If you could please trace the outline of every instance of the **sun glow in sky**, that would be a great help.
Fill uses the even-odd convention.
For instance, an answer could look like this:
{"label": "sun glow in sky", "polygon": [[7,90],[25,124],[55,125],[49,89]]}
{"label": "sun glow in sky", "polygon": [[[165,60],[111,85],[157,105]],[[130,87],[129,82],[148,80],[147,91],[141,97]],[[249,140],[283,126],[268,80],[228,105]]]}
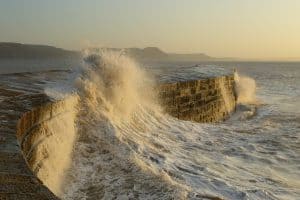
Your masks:
{"label": "sun glow in sky", "polygon": [[270,58],[279,59],[300,58],[300,0],[294,0],[83,0],[4,0],[0,0],[0,41],[7,42],[15,42],[41,44],[47,44],[69,49],[80,49],[89,44],[112,47],[137,47],[156,46],[167,52],[189,53],[202,52],[215,57],[232,57],[265,59]]}

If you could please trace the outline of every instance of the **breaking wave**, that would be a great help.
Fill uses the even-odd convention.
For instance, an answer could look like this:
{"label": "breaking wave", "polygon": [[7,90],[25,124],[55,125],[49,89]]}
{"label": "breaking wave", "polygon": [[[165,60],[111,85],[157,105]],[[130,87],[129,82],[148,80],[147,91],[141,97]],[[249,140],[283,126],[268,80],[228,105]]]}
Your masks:
{"label": "breaking wave", "polygon": [[[270,143],[277,142],[274,135],[279,130],[271,121],[260,116],[260,120],[253,118],[251,113],[257,113],[257,107],[247,106],[256,102],[255,91],[255,80],[235,74],[236,86],[240,114],[234,115],[226,122],[218,124],[202,124],[178,120],[163,113],[158,103],[154,90],[155,82],[151,76],[147,73],[134,61],[121,52],[101,51],[86,52],[84,61],[85,65],[82,72],[75,82],[76,90],[79,97],[78,115],[76,123],[77,137],[73,152],[72,163],[66,174],[63,190],[60,197],[64,199],[217,199],[279,199],[283,197],[297,195],[298,180],[288,181],[283,176],[273,176],[278,173],[276,166],[279,162],[272,156],[279,151],[282,144],[278,143],[276,147],[270,149]],[[276,188],[282,188],[280,193]]]}
{"label": "breaking wave", "polygon": [[255,80],[251,78],[246,76],[242,76],[235,72],[234,75],[234,77],[236,85],[237,101],[237,103],[244,104],[254,104],[257,102],[256,95],[256,84]]}
{"label": "breaking wave", "polygon": [[155,123],[159,124],[159,117],[163,117],[160,112],[160,108],[156,102],[155,94],[153,89],[154,83],[144,71],[140,69],[134,61],[118,52],[104,51],[89,53],[85,58],[85,66],[83,74],[76,81],[81,106],[79,111],[78,126],[79,139],[75,150],[74,165],[70,173],[69,181],[63,198],[67,199],[98,198],[109,199],[123,195],[130,198],[140,197],[139,198],[163,199],[185,195],[175,187],[177,183],[172,181],[167,173],[151,166],[152,164],[144,161],[146,157],[151,160],[160,159],[155,145],[160,146],[147,140],[153,137],[152,126],[146,127],[149,123],[155,126]]}

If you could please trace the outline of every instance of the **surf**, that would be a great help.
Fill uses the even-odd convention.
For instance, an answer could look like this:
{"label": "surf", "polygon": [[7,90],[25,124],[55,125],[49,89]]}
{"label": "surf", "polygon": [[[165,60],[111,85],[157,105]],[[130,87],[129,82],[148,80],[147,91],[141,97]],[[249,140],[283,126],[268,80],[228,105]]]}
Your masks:
{"label": "surf", "polygon": [[[74,91],[79,98],[76,110],[77,115],[76,124],[77,135],[73,151],[71,164],[66,172],[63,189],[60,196],[63,199],[86,199],[90,198],[105,199],[119,198],[148,199],[202,199],[253,199],[262,198],[277,199],[272,193],[268,192],[273,190],[264,181],[260,186],[261,190],[253,180],[270,179],[268,175],[257,172],[266,164],[274,162],[270,157],[262,159],[259,153],[260,144],[254,141],[265,136],[259,136],[254,131],[264,133],[266,129],[262,115],[259,122],[255,113],[260,113],[256,104],[256,86],[255,81],[236,73],[236,90],[238,103],[237,112],[227,121],[215,124],[203,124],[179,120],[166,114],[159,103],[156,92],[154,90],[156,82],[151,75],[125,54],[117,51],[98,50],[96,51],[86,51],[84,57],[84,65],[74,83]],[[253,161],[250,168],[246,167],[252,159]],[[253,140],[253,144],[246,142]],[[223,95],[226,100],[226,94]]]}

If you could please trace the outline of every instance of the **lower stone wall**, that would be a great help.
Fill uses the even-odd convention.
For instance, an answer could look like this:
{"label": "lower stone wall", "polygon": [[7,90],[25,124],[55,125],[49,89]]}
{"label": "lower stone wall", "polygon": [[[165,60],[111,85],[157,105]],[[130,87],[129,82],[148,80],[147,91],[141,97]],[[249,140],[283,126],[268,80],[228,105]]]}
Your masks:
{"label": "lower stone wall", "polygon": [[182,82],[173,83],[169,83],[163,84],[158,87],[159,95],[161,103],[166,112],[172,116],[182,120],[190,120],[198,122],[216,122],[224,120],[228,118],[231,113],[235,110],[236,102],[236,98],[234,90],[234,75],[226,75],[228,76],[215,77],[199,80],[194,80]]}
{"label": "lower stone wall", "polygon": [[77,96],[72,96],[56,102],[50,102],[34,108],[30,111],[23,114],[17,124],[17,131],[16,135],[24,157],[29,167],[36,176],[42,181],[45,186],[50,189],[49,193],[55,192],[51,198],[56,199],[55,194],[59,194],[61,189],[65,170],[68,168],[75,139],[75,119],[76,113],[74,113],[74,107],[77,101]]}

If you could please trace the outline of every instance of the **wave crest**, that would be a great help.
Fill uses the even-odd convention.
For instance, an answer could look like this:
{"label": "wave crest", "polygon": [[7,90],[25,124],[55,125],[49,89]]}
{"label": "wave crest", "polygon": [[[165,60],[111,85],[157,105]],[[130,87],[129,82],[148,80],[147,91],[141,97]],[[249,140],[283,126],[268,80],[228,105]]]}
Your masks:
{"label": "wave crest", "polygon": [[254,104],[257,102],[256,95],[256,84],[255,80],[249,77],[240,75],[236,72],[234,74],[235,84],[236,82],[237,103],[244,104]]}

